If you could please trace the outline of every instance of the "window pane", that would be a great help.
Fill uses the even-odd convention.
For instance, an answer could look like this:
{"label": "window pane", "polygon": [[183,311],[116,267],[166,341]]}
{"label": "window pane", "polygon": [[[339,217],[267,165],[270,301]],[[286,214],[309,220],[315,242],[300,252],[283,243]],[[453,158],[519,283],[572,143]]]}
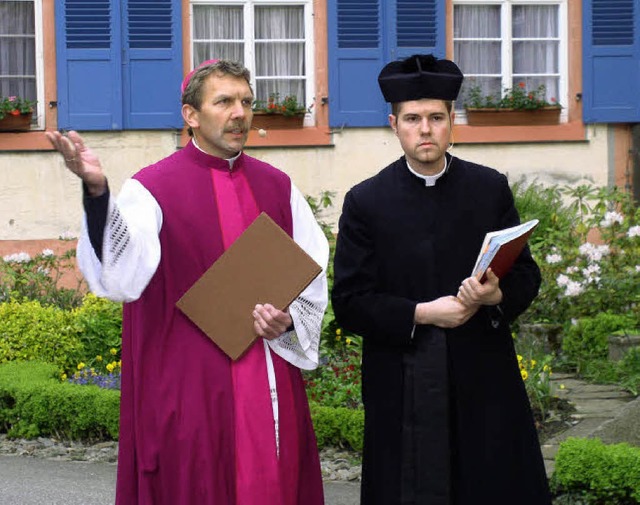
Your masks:
{"label": "window pane", "polygon": [[472,77],[464,79],[456,104],[456,109],[460,109],[464,108],[464,104],[468,101],[469,91],[472,87],[478,86],[481,91],[481,95],[485,97],[490,95],[496,98],[497,102],[502,95],[501,82],[501,77]]}
{"label": "window pane", "polygon": [[194,34],[193,61],[195,66],[208,59],[228,59],[244,63],[244,36],[243,13],[242,7],[238,6],[195,5],[193,29]]}
{"label": "window pane", "polygon": [[18,96],[32,100],[37,100],[35,48],[35,18],[33,1],[1,1],[0,6],[0,96]]}
{"label": "window pane", "polygon": [[553,38],[558,37],[559,33],[558,6],[530,6],[514,5],[512,12],[512,29],[514,38]]}
{"label": "window pane", "polygon": [[463,70],[463,74],[501,74],[501,41],[484,42],[478,41],[470,41],[464,42],[460,41],[455,43],[454,48],[454,59]]}
{"label": "window pane", "polygon": [[513,70],[514,74],[523,74],[558,73],[559,69],[558,48],[558,41],[551,41],[549,42],[513,42]]}
{"label": "window pane", "polygon": [[454,8],[454,38],[500,38],[501,34],[500,30],[501,26],[500,19],[500,6],[482,6],[456,5]]}
{"label": "window pane", "polygon": [[270,95],[277,93],[281,99],[287,96],[294,95],[298,102],[308,106],[305,100],[304,81],[300,80],[271,79],[267,80],[259,80],[256,84],[256,100],[266,101]]}
{"label": "window pane", "polygon": [[261,100],[267,100],[271,94],[278,93],[281,98],[294,94],[299,102],[306,103],[304,77],[306,73],[304,17],[304,10],[302,6],[256,6],[255,11],[255,55],[256,99]]}
{"label": "window pane", "polygon": [[283,7],[279,6],[277,7],[256,7],[255,12],[255,39],[304,39],[304,12],[302,6]]}

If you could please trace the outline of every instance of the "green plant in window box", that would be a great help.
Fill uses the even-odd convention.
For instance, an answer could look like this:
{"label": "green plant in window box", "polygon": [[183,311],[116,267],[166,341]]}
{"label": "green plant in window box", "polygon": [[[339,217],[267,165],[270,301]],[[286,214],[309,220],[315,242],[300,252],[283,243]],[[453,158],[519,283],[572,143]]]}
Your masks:
{"label": "green plant in window box", "polygon": [[471,125],[481,126],[541,125],[558,124],[562,106],[554,98],[546,99],[546,89],[543,84],[532,90],[527,90],[525,83],[521,82],[515,88],[505,88],[503,96],[497,96],[490,94],[484,95],[480,86],[471,87],[464,105],[467,116],[467,122]]}
{"label": "green plant in window box", "polygon": [[2,96],[0,99],[0,120],[4,119],[7,116],[12,116],[27,115],[32,113],[36,102],[17,96]]}
{"label": "green plant in window box", "polygon": [[294,116],[303,115],[311,109],[303,104],[298,102],[296,95],[288,95],[281,99],[279,93],[271,93],[267,101],[256,100],[253,105],[253,112],[256,113],[290,116]]}

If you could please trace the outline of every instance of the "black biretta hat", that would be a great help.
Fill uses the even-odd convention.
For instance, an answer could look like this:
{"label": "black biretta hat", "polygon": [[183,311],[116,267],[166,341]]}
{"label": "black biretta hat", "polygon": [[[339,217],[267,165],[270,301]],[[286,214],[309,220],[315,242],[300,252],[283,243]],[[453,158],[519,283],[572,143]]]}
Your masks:
{"label": "black biretta hat", "polygon": [[450,60],[438,59],[430,53],[429,55],[414,55],[403,60],[399,60],[388,63],[382,70],[378,77],[378,82],[383,95],[387,102],[394,103],[427,98],[432,99],[453,100],[457,98],[464,76],[456,64]]}

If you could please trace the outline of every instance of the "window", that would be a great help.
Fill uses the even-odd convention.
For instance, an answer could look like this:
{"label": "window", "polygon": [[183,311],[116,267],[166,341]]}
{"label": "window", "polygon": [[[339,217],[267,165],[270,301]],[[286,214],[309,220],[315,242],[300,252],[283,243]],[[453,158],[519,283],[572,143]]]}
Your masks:
{"label": "window", "polygon": [[469,88],[476,85],[482,89],[482,94],[500,96],[505,89],[524,84],[527,89],[537,89],[541,84],[545,87],[547,101],[555,100],[566,106],[567,86],[567,27],[566,0],[460,0],[454,2],[454,58],[466,76],[456,108],[462,109]]}
{"label": "window", "polygon": [[41,16],[41,5],[40,0],[15,0],[11,1],[0,1],[0,96],[18,96],[37,102],[34,117],[35,126],[43,126],[43,108],[44,94],[42,78],[42,57],[40,20]]}
{"label": "window", "polygon": [[192,45],[193,67],[208,59],[229,59],[241,62],[252,72],[252,84],[257,100],[267,100],[271,94],[277,93],[282,97],[295,94],[298,102],[308,105],[313,95],[313,54],[311,1],[305,0],[271,2],[266,0],[229,0],[223,3],[192,1]]}

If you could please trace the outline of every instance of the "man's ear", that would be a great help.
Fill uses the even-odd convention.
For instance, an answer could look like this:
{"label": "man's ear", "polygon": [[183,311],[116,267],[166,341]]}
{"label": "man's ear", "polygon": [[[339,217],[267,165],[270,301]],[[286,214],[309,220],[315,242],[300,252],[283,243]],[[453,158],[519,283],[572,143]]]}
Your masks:
{"label": "man's ear", "polygon": [[184,104],[181,111],[184,120],[187,125],[192,128],[196,128],[199,127],[199,111],[195,109],[192,105]]}
{"label": "man's ear", "polygon": [[397,118],[395,115],[391,114],[389,114],[388,117],[389,124],[393,131],[397,134]]}

